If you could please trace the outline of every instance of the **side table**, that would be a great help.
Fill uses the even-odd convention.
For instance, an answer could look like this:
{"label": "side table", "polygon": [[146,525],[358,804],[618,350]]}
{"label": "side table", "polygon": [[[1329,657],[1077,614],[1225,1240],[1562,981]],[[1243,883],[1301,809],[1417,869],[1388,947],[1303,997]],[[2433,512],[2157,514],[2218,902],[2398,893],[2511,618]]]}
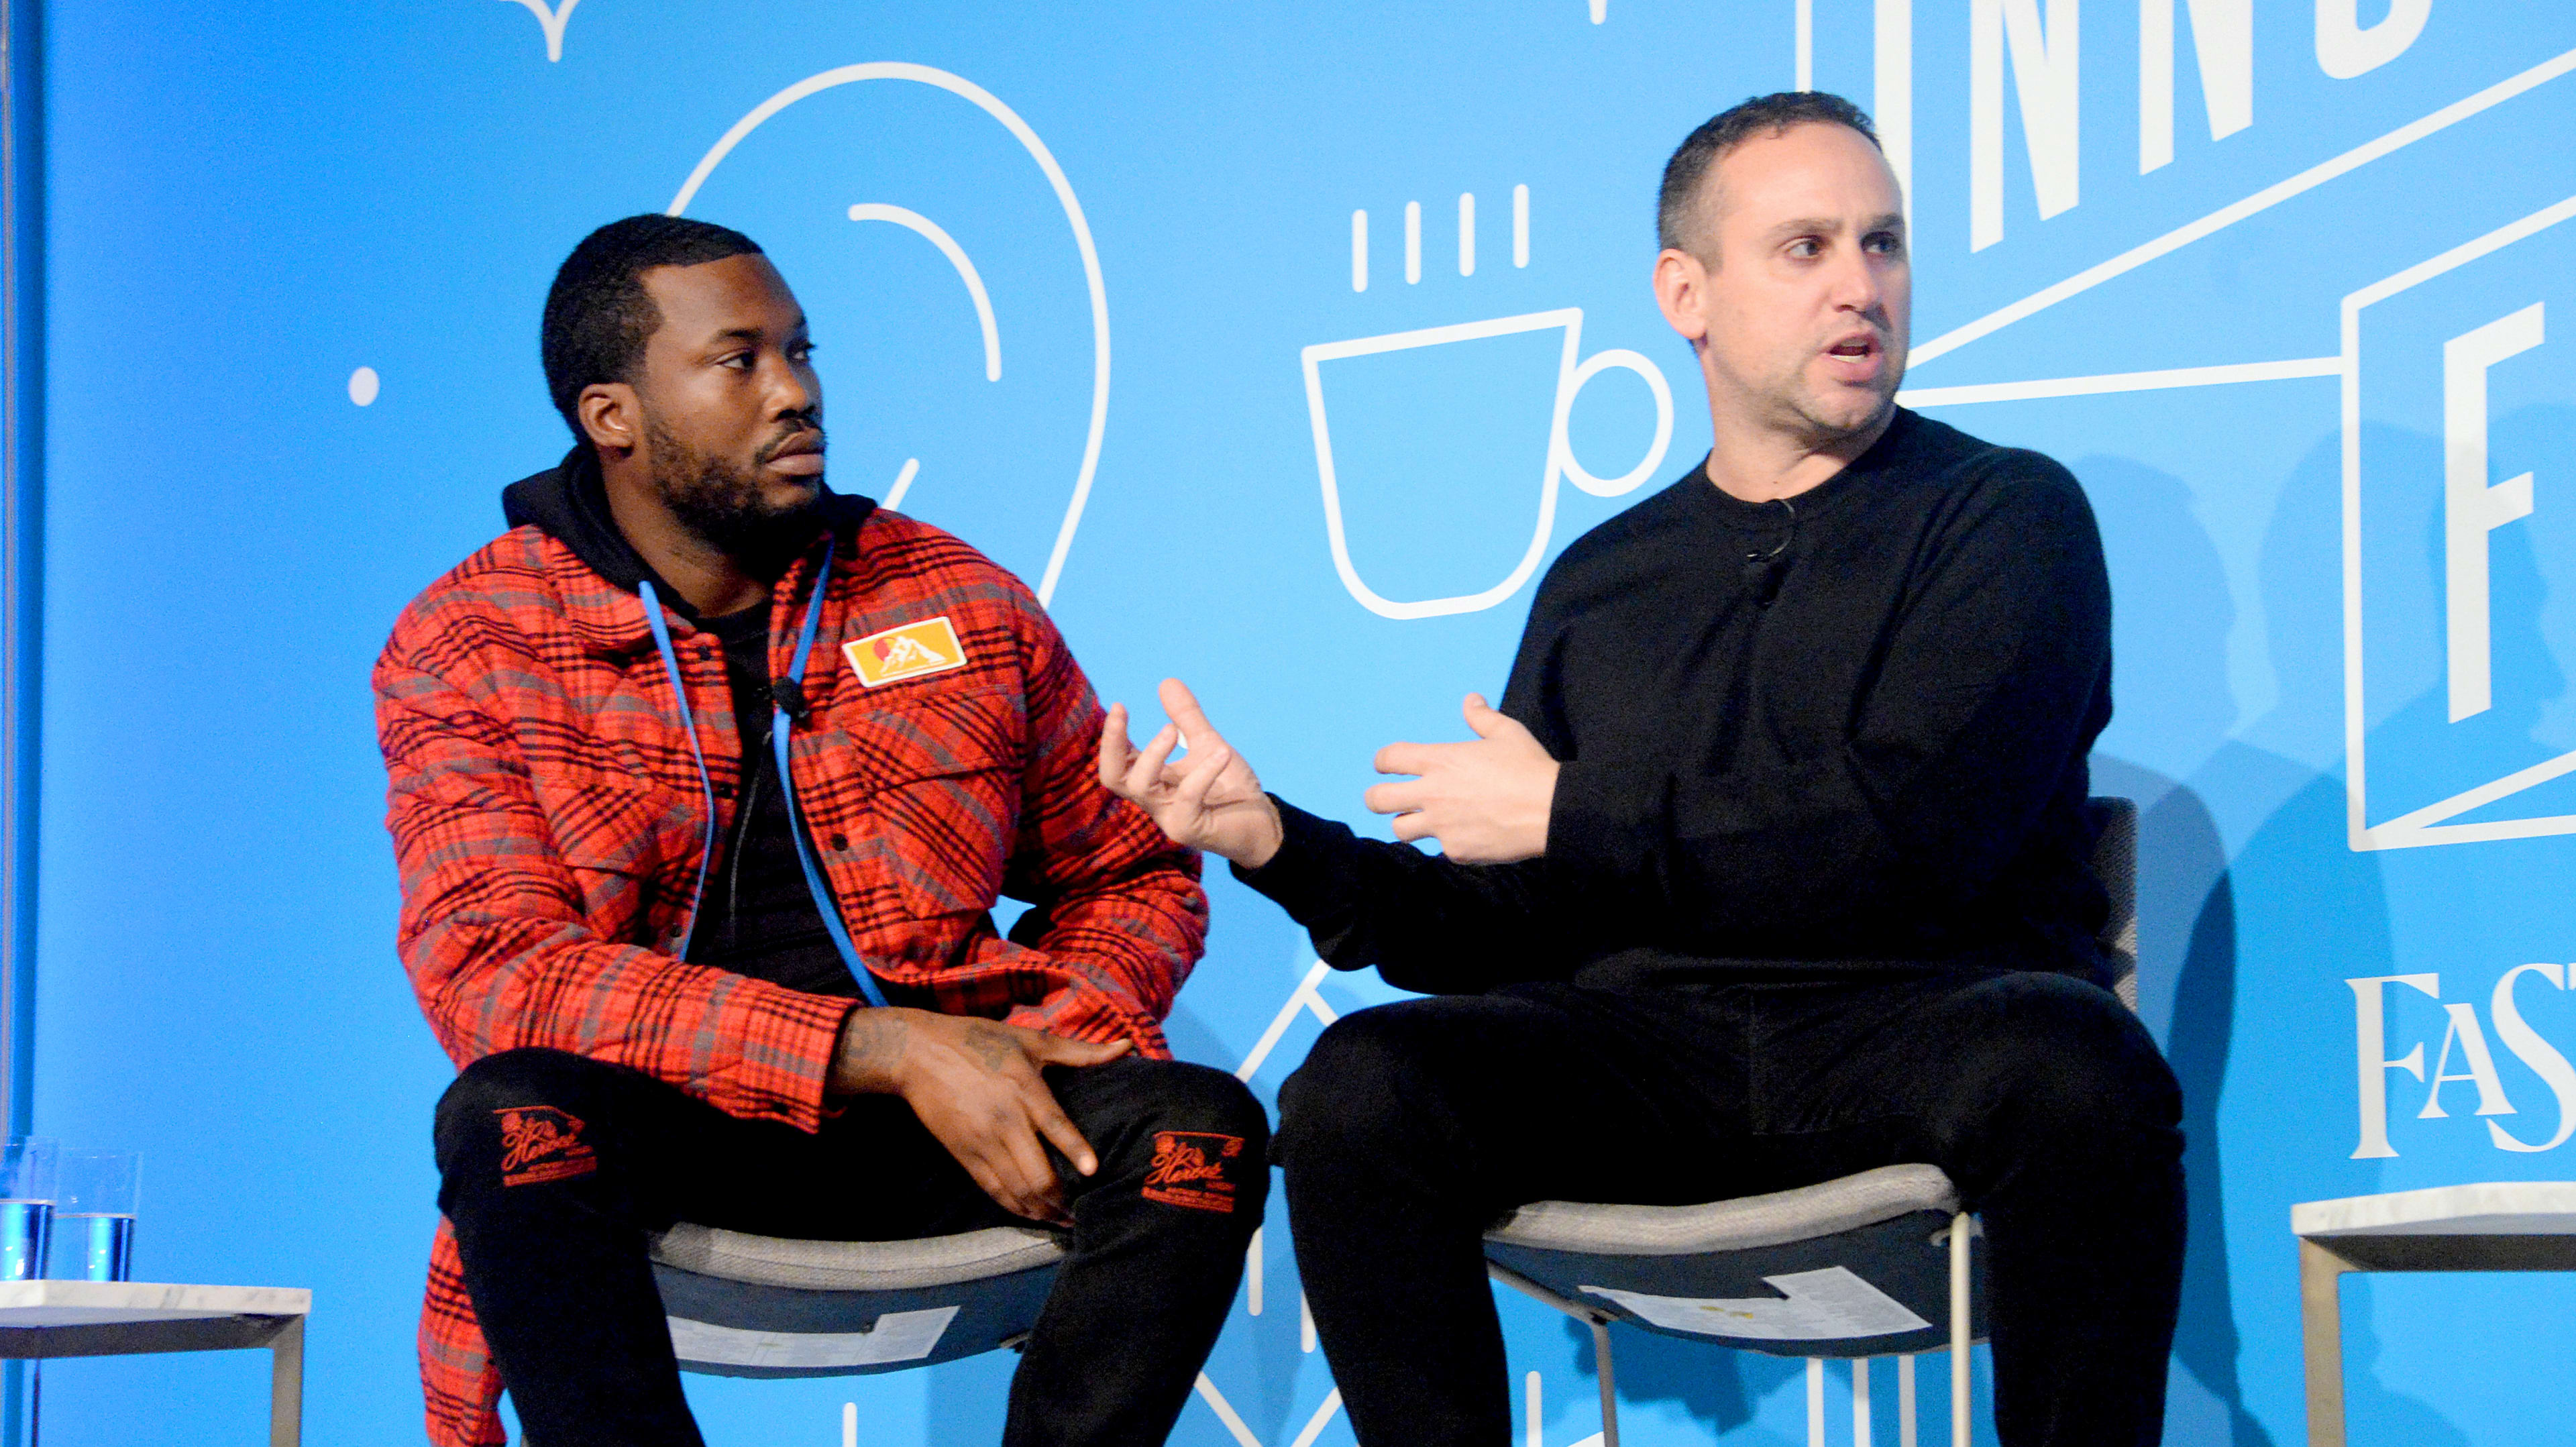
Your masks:
{"label": "side table", "polygon": [[2292,1209],[2292,1229],[2299,1238],[2308,1435],[2309,1447],[2343,1447],[2346,1442],[2341,1357],[2340,1278],[2350,1272],[2576,1271],[2576,1182],[2511,1182],[2462,1185],[2296,1204]]}
{"label": "side table", "polygon": [[299,1447],[303,1337],[312,1294],[307,1289],[53,1280],[0,1281],[0,1359],[33,1359],[235,1349],[266,1348],[273,1352],[270,1447]]}

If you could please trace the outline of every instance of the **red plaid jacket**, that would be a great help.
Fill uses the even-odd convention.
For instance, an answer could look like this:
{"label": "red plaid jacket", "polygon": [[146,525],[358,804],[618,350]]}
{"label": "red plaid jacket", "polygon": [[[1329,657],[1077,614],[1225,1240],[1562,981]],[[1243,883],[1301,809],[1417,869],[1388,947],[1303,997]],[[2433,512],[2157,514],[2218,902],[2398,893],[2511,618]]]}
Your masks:
{"label": "red plaid jacket", "polygon": [[[809,994],[673,957],[692,916],[706,811],[695,762],[638,597],[608,583],[540,527],[520,526],[467,559],[406,609],[376,667],[374,687],[402,891],[399,950],[434,1033],[459,1067],[492,1052],[534,1045],[640,1068],[738,1116],[817,1127],[832,1044],[853,1001]],[[921,522],[879,510],[841,542],[805,682],[814,722],[794,732],[790,770],[810,838],[855,944],[879,980],[925,992],[938,1008],[1168,1055],[1158,1024],[1204,944],[1205,910],[1194,854],[1173,847],[1142,813],[1099,787],[1092,762],[1103,712],[1063,641],[1023,585],[960,541]],[[453,1233],[439,1225],[418,1344],[431,1440],[446,1447],[502,1443],[496,1377],[464,1288]],[[724,828],[742,769],[721,645],[674,616],[674,642]],[[965,666],[865,687],[839,644],[944,615],[965,649]],[[1001,893],[1048,901],[1049,928],[1034,949],[999,938],[987,913]],[[776,615],[800,621],[820,543],[778,583]],[[794,638],[773,627],[772,676],[786,672]]]}

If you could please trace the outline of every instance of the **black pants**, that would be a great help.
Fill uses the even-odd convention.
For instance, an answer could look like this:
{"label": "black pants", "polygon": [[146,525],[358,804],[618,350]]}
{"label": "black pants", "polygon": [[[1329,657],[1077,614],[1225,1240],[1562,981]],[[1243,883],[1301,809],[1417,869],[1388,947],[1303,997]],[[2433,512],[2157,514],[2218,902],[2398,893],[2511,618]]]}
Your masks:
{"label": "black pants", "polygon": [[[645,1232],[682,1220],[749,1233],[801,1239],[884,1240],[1023,1223],[990,1201],[897,1097],[858,1097],[813,1135],[776,1122],[742,1121],[643,1073],[552,1050],[515,1050],[469,1065],[439,1103],[435,1134],[442,1208],[455,1228],[469,1295],[531,1447],[699,1447],[646,1252]],[[1101,1161],[1088,1179],[1058,1163],[1075,1219],[1072,1244],[1013,1381],[1005,1438],[1008,1444],[1162,1444],[1223,1324],[1267,1193],[1266,1118],[1257,1100],[1228,1074],[1192,1064],[1125,1058],[1095,1068],[1047,1070],[1048,1085]],[[1190,1205],[1147,1198],[1157,1134],[1178,1131],[1236,1138],[1242,1150],[1220,1161],[1229,1190],[1189,1189]]]}
{"label": "black pants", "polygon": [[1511,1431],[1503,1348],[1479,1236],[1506,1209],[1539,1199],[1678,1205],[1791,1188],[1882,1165],[1923,1161],[1943,1167],[1984,1222],[1990,1270],[1998,1439],[2008,1447],[2149,1447],[2160,1440],[2167,1361],[2177,1311],[2184,1225],[2177,1084],[2143,1027],[2108,992],[2058,974],[1982,971],[1748,984],[1698,991],[1598,991],[1551,983],[1402,1002],[1355,1012],[1328,1030],[1283,1089],[1278,1144],[1300,1272],[1322,1343],[1364,1447],[1504,1447]]}

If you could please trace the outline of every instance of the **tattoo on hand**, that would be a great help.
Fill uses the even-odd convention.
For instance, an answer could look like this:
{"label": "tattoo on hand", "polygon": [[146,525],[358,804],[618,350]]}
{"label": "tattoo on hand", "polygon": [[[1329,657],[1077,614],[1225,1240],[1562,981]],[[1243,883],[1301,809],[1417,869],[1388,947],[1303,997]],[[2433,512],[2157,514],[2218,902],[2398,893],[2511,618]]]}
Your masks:
{"label": "tattoo on hand", "polygon": [[901,1056],[906,1028],[904,1020],[870,1008],[853,1011],[843,1032],[843,1059],[849,1066],[867,1068],[889,1065]]}
{"label": "tattoo on hand", "polygon": [[967,1043],[988,1070],[999,1074],[1019,1052],[1017,1042],[1007,1030],[989,1023],[979,1022],[968,1027]]}

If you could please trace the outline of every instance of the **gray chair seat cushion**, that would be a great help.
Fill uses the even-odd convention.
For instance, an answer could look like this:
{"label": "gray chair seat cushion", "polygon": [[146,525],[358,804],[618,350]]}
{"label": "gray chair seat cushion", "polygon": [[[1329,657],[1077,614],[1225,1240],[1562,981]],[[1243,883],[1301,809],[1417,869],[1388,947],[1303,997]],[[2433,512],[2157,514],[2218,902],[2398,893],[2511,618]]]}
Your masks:
{"label": "gray chair seat cushion", "polygon": [[759,1285],[844,1293],[910,1290],[979,1280],[1057,1264],[1068,1252],[1060,1235],[1033,1228],[999,1227],[953,1235],[898,1241],[811,1241],[765,1237],[682,1222],[650,1240],[654,1262],[705,1277]]}
{"label": "gray chair seat cushion", "polygon": [[1485,1235],[1489,1243],[1589,1255],[1685,1255],[1753,1249],[1828,1236],[1920,1211],[1956,1212],[1958,1197],[1947,1175],[1933,1165],[1905,1164],[1878,1168],[1820,1184],[1776,1193],[1689,1206],[1653,1206],[1540,1201],[1517,1209]]}

